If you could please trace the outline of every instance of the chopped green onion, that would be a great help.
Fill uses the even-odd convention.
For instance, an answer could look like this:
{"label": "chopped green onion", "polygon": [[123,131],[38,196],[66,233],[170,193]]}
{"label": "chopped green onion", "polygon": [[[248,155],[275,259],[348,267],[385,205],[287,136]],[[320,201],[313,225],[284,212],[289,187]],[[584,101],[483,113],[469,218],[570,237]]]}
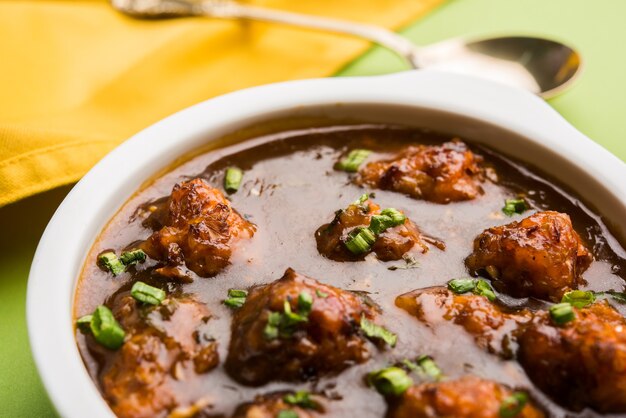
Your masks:
{"label": "chopped green onion", "polygon": [[120,274],[125,271],[125,266],[113,252],[106,252],[99,255],[98,260],[99,265],[100,265],[108,270],[115,276]]}
{"label": "chopped green onion", "polygon": [[353,205],[360,205],[366,202],[369,198],[369,194],[365,193],[364,192],[355,202],[354,200]]}
{"label": "chopped green onion", "polygon": [[367,377],[367,380],[370,386],[374,386],[378,392],[384,395],[389,395],[398,396],[405,392],[407,389],[413,385],[413,381],[406,371],[398,367],[391,367],[369,373]]}
{"label": "chopped green onion", "polygon": [[120,255],[120,261],[126,266],[137,264],[139,262],[144,262],[146,259],[146,254],[143,250],[139,249],[135,249],[130,251],[124,252]]}
{"label": "chopped green onion", "polygon": [[299,418],[298,414],[294,411],[289,409],[285,410],[281,410],[276,416],[276,418]]}
{"label": "chopped green onion", "polygon": [[307,409],[315,409],[317,406],[315,402],[310,398],[310,394],[307,390],[303,390],[291,393],[284,396],[283,399],[284,402],[291,405],[295,405]]}
{"label": "chopped green onion", "polygon": [[98,343],[112,350],[118,349],[123,344],[125,335],[124,331],[114,317],[110,309],[103,305],[99,305],[93,313],[90,326],[93,336]]}
{"label": "chopped green onion", "polygon": [[328,293],[321,291],[318,288],[316,291],[316,295],[320,298],[326,298],[328,297]]}
{"label": "chopped green onion", "polygon": [[426,375],[435,380],[439,380],[444,376],[441,370],[430,356],[422,355],[417,359],[417,363],[421,369]]}
{"label": "chopped green onion", "polygon": [[515,392],[503,400],[499,409],[499,416],[502,418],[512,418],[517,416],[521,413],[525,406],[528,401],[528,395],[523,392]]}
{"label": "chopped green onion", "polygon": [[403,365],[411,371],[419,371],[421,370],[419,366],[414,362],[408,359],[404,359],[402,362]]}
{"label": "chopped green onion", "polygon": [[166,292],[161,289],[152,286],[140,281],[136,281],[133,285],[131,289],[131,296],[137,300],[141,302],[153,305],[159,305],[166,297]]}
{"label": "chopped green onion", "polygon": [[521,214],[530,208],[528,206],[524,199],[505,199],[505,205],[502,209],[503,213],[508,216],[512,216],[515,214]]}
{"label": "chopped green onion", "polygon": [[363,315],[361,318],[360,326],[364,333],[368,338],[381,339],[390,346],[394,347],[397,341],[397,335],[393,333],[385,328],[374,323],[370,321]]}
{"label": "chopped green onion", "polygon": [[375,215],[371,217],[370,224],[370,228],[373,233],[377,235],[382,233],[389,228],[397,226],[403,224],[407,217],[397,210],[392,208],[388,208],[383,210],[380,215]]}
{"label": "chopped green onion", "polygon": [[228,298],[223,301],[225,305],[231,308],[236,309],[240,308],[245,303],[248,292],[245,290],[233,289],[229,289],[228,294]]}
{"label": "chopped green onion", "polygon": [[291,327],[296,324],[303,323],[308,321],[308,312],[305,314],[300,312],[296,313],[292,311],[290,302],[286,299],[284,302],[284,312],[282,318],[281,324],[284,323],[285,327]]}
{"label": "chopped green onion", "polygon": [[277,338],[279,333],[279,329],[278,328],[280,324],[281,320],[281,314],[278,312],[271,312],[268,317],[268,321],[264,329],[264,337],[269,340]]}
{"label": "chopped green onion", "polygon": [[372,231],[368,228],[362,227],[358,227],[351,231],[346,241],[345,240],[345,245],[352,253],[356,255],[369,252],[376,239],[376,237]]}
{"label": "chopped green onion", "polygon": [[236,192],[239,188],[241,184],[243,177],[243,171],[240,169],[235,167],[231,167],[226,170],[224,178],[224,188],[227,192],[232,193]]}
{"label": "chopped green onion", "polygon": [[562,325],[575,319],[575,313],[570,303],[560,303],[552,306],[549,310],[550,315],[553,321],[558,325]]}
{"label": "chopped green onion", "polygon": [[605,295],[605,294],[610,296],[614,299],[619,303],[622,304],[626,304],[626,293],[613,291],[614,290],[609,290],[611,291],[601,292],[597,293],[597,295]]}
{"label": "chopped green onion", "polygon": [[568,303],[577,308],[583,308],[592,304],[595,300],[595,296],[593,292],[590,291],[574,290],[565,293],[562,298],[561,302]]}
{"label": "chopped green onion", "polygon": [[354,149],[344,158],[338,163],[336,167],[340,170],[351,172],[356,172],[361,164],[365,161],[367,157],[371,154],[371,150],[361,149]]}
{"label": "chopped green onion", "polygon": [[90,328],[93,315],[85,315],[80,318],[76,321],[76,325],[79,330],[84,333],[90,332]]}
{"label": "chopped green onion", "polygon": [[482,279],[478,279],[476,283],[476,286],[473,291],[475,294],[487,297],[488,300],[493,301],[497,298],[490,284],[486,281]]}
{"label": "chopped green onion", "polygon": [[311,311],[313,303],[313,298],[308,292],[304,291],[299,294],[298,299],[298,307],[299,311],[307,313]]}
{"label": "chopped green onion", "polygon": [[475,279],[466,278],[468,279],[455,279],[448,282],[448,288],[455,293],[460,294],[466,293],[472,291],[476,288],[477,282]]}

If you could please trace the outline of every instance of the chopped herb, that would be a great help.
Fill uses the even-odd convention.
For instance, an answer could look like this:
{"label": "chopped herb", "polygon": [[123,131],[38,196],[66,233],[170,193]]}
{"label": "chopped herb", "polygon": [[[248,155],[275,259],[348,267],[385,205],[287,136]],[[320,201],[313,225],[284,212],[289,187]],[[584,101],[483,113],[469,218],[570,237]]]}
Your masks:
{"label": "chopped herb", "polygon": [[477,282],[475,279],[465,278],[467,279],[455,279],[448,282],[448,288],[455,293],[460,294],[466,293],[472,291],[476,288]]}
{"label": "chopped herb", "polygon": [[276,418],[299,418],[298,414],[294,411],[289,409],[285,410],[281,410],[276,416]]}
{"label": "chopped herb", "polygon": [[381,234],[386,230],[393,227],[403,224],[406,220],[406,216],[397,210],[393,208],[388,208],[381,211],[380,215],[375,215],[371,217],[370,224],[370,228],[373,233],[377,235]]}
{"label": "chopped herb", "polygon": [[298,311],[294,313],[289,300],[285,300],[283,306],[283,312],[271,312],[268,317],[268,321],[264,329],[264,337],[269,340],[277,338],[280,336],[285,337],[291,336],[299,324],[307,322],[312,307],[313,301],[311,295],[307,292],[301,292],[298,297]]}
{"label": "chopped herb", "polygon": [[473,293],[479,295],[487,297],[488,300],[493,301],[497,298],[490,284],[485,280],[479,278],[476,283]]}
{"label": "chopped herb", "polygon": [[114,350],[119,348],[123,344],[125,335],[124,331],[114,317],[110,309],[103,305],[99,305],[93,313],[90,325],[92,333],[96,341],[107,348]]}
{"label": "chopped herb", "polygon": [[549,310],[550,315],[553,321],[558,325],[562,325],[575,319],[575,313],[571,304],[569,303],[560,303],[552,306]]}
{"label": "chopped herb", "polygon": [[374,323],[370,321],[363,315],[361,318],[360,326],[364,333],[368,338],[381,339],[390,346],[394,347],[397,341],[397,335],[393,333],[385,328]]}
{"label": "chopped herb", "polygon": [[411,269],[419,267],[419,263],[412,255],[408,254],[404,254],[402,258],[405,262],[405,264],[401,265],[393,265],[389,267],[388,266],[388,270],[395,271],[395,270],[406,269]]}
{"label": "chopped herb", "polygon": [[612,291],[600,292],[595,293],[595,296],[601,296],[608,295],[613,298],[617,302],[621,304],[626,304],[626,293],[613,291],[611,290]]}
{"label": "chopped herb", "polygon": [[310,398],[310,394],[307,390],[302,390],[294,393],[291,393],[284,396],[283,399],[284,402],[291,405],[295,405],[307,409],[315,409],[318,405]]}
{"label": "chopped herb", "polygon": [[503,213],[508,216],[512,216],[515,214],[521,214],[530,208],[529,207],[524,199],[505,199],[505,205],[502,209]]}
{"label": "chopped herb", "polygon": [[140,281],[136,281],[133,285],[131,289],[131,296],[137,300],[141,302],[153,305],[159,305],[166,297],[166,292],[161,289],[152,286]]}
{"label": "chopped herb", "polygon": [[246,290],[232,289],[228,289],[228,298],[223,301],[225,305],[231,308],[236,309],[240,308],[245,303],[248,292]]}
{"label": "chopped herb", "polygon": [[359,227],[352,230],[349,234],[344,244],[352,253],[356,255],[360,254],[365,253],[371,250],[371,246],[375,243],[376,237],[372,231],[368,228],[363,227]]}
{"label": "chopped herb", "polygon": [[371,153],[371,150],[361,149],[355,149],[350,151],[348,155],[339,162],[337,163],[336,168],[347,172],[357,172],[359,167]]}
{"label": "chopped herb", "polygon": [[320,298],[326,298],[328,297],[328,293],[326,293],[317,289],[316,292],[316,296],[318,296]]}
{"label": "chopped herb", "polygon": [[84,333],[86,333],[90,332],[90,328],[92,319],[92,315],[85,315],[80,318],[76,321],[76,325],[79,330]]}
{"label": "chopped herb", "polygon": [[439,380],[444,376],[441,370],[430,356],[422,355],[417,360],[417,364],[426,375],[435,380]]}
{"label": "chopped herb", "polygon": [[565,293],[562,298],[561,302],[568,303],[577,308],[583,308],[587,306],[592,304],[595,300],[595,296],[593,292],[590,291],[574,290]]}
{"label": "chopped herb", "polygon": [[227,168],[224,177],[224,188],[228,193],[232,193],[236,192],[239,188],[241,184],[243,177],[243,171],[240,169],[235,167]]}
{"label": "chopped herb", "polygon": [[125,266],[113,252],[106,252],[99,255],[98,258],[98,264],[104,268],[108,270],[115,276],[120,274],[125,271]]}
{"label": "chopped herb", "polygon": [[419,366],[414,362],[408,359],[404,359],[402,362],[403,365],[411,371],[419,371],[421,370]]}
{"label": "chopped herb", "polygon": [[369,196],[367,193],[363,193],[355,202],[354,200],[353,205],[361,205],[366,202],[369,198]]}
{"label": "chopped herb", "polygon": [[517,416],[521,413],[525,406],[528,401],[528,395],[523,392],[515,392],[503,400],[499,409],[499,416],[503,418],[512,418]]}
{"label": "chopped herb", "polygon": [[135,249],[130,251],[124,252],[120,255],[120,261],[126,266],[133,265],[146,260],[146,254],[143,250],[139,249]]}
{"label": "chopped herb", "polygon": [[412,386],[413,381],[406,371],[398,367],[391,367],[369,373],[367,377],[368,384],[376,389],[380,394],[387,395],[398,396],[405,392],[408,388]]}

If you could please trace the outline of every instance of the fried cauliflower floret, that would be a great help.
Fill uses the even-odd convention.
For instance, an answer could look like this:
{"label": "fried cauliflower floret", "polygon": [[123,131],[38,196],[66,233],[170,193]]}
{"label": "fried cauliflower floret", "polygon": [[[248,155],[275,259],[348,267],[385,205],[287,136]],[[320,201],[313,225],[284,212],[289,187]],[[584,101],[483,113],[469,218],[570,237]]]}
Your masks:
{"label": "fried cauliflower floret", "polygon": [[587,406],[603,413],[626,413],[626,319],[612,308],[606,301],[599,301],[588,307],[575,310],[576,318],[566,324],[559,326],[553,323],[548,312],[539,312],[532,322],[523,330],[518,338],[519,347],[518,358],[533,382],[556,401],[568,409],[579,410]]}
{"label": "fried cauliflower floret", "polygon": [[236,380],[247,385],[260,385],[272,380],[295,381],[330,373],[338,373],[352,364],[365,362],[369,357],[367,342],[360,331],[361,318],[375,319],[377,312],[352,293],[319,282],[288,269],[282,278],[270,284],[253,287],[248,294],[245,304],[233,314],[231,337],[228,356],[225,365],[227,371]]}
{"label": "fried cauliflower floret", "polygon": [[212,187],[202,179],[197,178],[192,180],[175,185],[167,204],[168,209],[161,229],[155,232],[142,244],[142,248],[150,257],[162,261],[167,265],[158,271],[167,276],[176,276],[180,274],[179,266],[186,265],[186,267],[202,277],[210,277],[215,275],[228,265],[234,247],[238,240],[251,238],[255,232],[255,226],[244,219],[231,207],[230,203],[218,189]]}
{"label": "fried cauliflower floret", "polygon": [[482,166],[483,158],[469,150],[464,142],[456,140],[439,145],[426,145],[410,146],[391,159],[371,162],[361,168],[355,180],[356,184],[403,193],[417,199],[421,199],[438,203],[447,203],[474,199],[484,192],[481,185],[484,176]]}
{"label": "fried cauliflower floret", "polygon": [[552,211],[547,211],[534,214],[520,221],[501,226],[489,228],[479,235],[474,242],[474,251],[466,260],[466,265],[474,275],[484,270],[492,277],[495,289],[516,297],[533,297],[555,301],[559,301],[564,293],[584,282],[581,276],[591,263],[593,257],[584,246],[579,236],[574,229],[568,215]]}
{"label": "fried cauliflower floret", "polygon": [[531,314],[525,310],[517,312],[508,312],[491,302],[484,296],[469,294],[458,295],[444,287],[433,287],[425,289],[421,289],[398,296],[395,301],[396,305],[430,326],[434,327],[449,321],[462,327],[475,338],[477,345],[497,354],[508,355],[510,334],[517,329],[519,325],[528,321]]}
{"label": "fried cauliflower floret", "polygon": [[324,410],[321,404],[316,397],[307,398],[307,402],[303,402],[296,404],[287,402],[289,395],[294,396],[294,394],[289,392],[279,392],[266,395],[260,395],[255,398],[253,402],[244,403],[236,408],[232,418],[275,418],[283,411],[292,411],[297,414],[298,418],[313,418],[323,415]]}
{"label": "fried cauliflower floret", "polygon": [[[501,418],[500,409],[506,399],[514,392],[504,385],[491,381],[472,376],[465,376],[458,379],[434,383],[426,383],[412,386],[398,398],[389,400],[390,403],[386,418]],[[520,418],[541,418],[546,416],[529,401],[515,417]]]}
{"label": "fried cauliflower floret", "polygon": [[213,369],[218,363],[217,343],[200,338],[200,334],[211,315],[205,305],[190,299],[166,299],[161,306],[155,307],[142,306],[131,297],[126,295],[115,300],[113,310],[115,316],[126,331],[127,337],[121,348],[108,357],[101,374],[102,389],[105,398],[117,416],[123,418],[149,418],[183,405],[187,402],[186,394],[176,385],[177,380],[205,373]]}
{"label": "fried cauliflower floret", "polygon": [[[380,206],[368,199],[363,201],[358,201],[350,205],[346,209],[337,211],[333,220],[328,224],[322,225],[315,233],[318,251],[324,256],[335,261],[349,261],[362,260],[368,253],[355,254],[348,249],[345,244],[353,230],[360,227],[369,227],[373,216],[381,213]],[[423,253],[429,250],[423,240],[419,230],[415,224],[407,218],[402,224],[387,229],[376,237],[375,241],[372,245],[371,251],[375,253],[378,259],[385,261],[398,260],[414,248]]]}

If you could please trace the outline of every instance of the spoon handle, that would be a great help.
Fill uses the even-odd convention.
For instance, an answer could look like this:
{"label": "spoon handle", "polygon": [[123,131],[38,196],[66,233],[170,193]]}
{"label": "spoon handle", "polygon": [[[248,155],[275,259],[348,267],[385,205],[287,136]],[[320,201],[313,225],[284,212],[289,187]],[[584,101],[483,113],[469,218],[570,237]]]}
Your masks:
{"label": "spoon handle", "polygon": [[419,68],[417,48],[411,41],[394,32],[378,26],[347,21],[275,10],[240,4],[230,0],[206,0],[194,6],[194,14],[218,18],[256,20],[302,27],[351,35],[372,41],[394,52],[408,62],[412,68]]}

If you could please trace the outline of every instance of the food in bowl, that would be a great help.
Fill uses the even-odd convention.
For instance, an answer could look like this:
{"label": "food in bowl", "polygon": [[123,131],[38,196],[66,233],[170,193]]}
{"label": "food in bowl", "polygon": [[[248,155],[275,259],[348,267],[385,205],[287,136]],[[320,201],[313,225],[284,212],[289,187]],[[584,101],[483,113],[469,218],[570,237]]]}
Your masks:
{"label": "food in bowl", "polygon": [[433,132],[388,125],[345,125],[287,131],[259,137],[200,154],[139,190],[104,228],[84,264],[75,299],[76,337],[87,369],[114,413],[120,417],[204,417],[421,416],[543,417],[590,409],[599,414],[626,412],[626,322],[624,318],[623,265],[609,229],[573,194],[539,172],[487,148]]}

